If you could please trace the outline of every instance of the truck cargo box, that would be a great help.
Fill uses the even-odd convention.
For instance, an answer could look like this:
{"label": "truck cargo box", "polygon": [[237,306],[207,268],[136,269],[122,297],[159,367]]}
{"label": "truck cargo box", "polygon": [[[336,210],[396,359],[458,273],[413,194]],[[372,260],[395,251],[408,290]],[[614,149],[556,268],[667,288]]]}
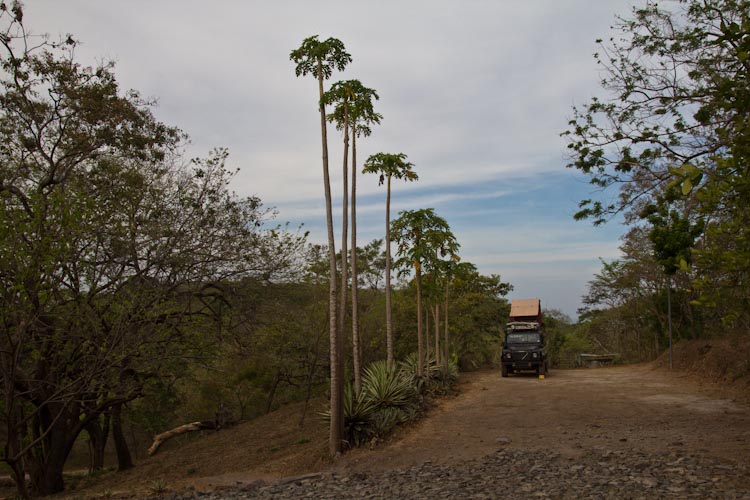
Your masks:
{"label": "truck cargo box", "polygon": [[537,298],[532,298],[530,299],[513,299],[511,303],[511,309],[509,317],[509,323],[514,322],[537,322],[542,326],[543,322],[541,304],[541,300]]}

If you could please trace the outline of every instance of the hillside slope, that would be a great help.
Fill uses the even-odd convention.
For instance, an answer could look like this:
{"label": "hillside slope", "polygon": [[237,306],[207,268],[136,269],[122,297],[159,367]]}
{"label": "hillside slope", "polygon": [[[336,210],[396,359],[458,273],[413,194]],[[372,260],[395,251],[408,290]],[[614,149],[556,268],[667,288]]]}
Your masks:
{"label": "hillside slope", "polygon": [[107,472],[84,478],[66,477],[68,489],[62,496],[72,498],[110,496],[146,496],[162,489],[177,491],[191,488],[207,490],[236,484],[240,477],[243,482],[261,479],[265,480],[319,470],[328,466],[327,425],[317,413],[325,407],[325,399],[313,400],[303,425],[299,425],[303,404],[292,404],[272,413],[221,431],[190,435],[184,439],[176,439],[165,444],[155,456],[140,460],[134,469],[120,473]]}

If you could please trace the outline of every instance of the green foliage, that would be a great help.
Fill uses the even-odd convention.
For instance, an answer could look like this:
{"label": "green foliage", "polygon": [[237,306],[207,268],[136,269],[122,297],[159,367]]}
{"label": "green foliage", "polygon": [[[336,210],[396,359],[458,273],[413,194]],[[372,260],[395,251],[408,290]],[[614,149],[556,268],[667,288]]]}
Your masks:
{"label": "green foliage", "polygon": [[413,164],[407,161],[407,156],[402,153],[393,154],[380,152],[372,155],[366,160],[362,173],[380,174],[379,182],[381,185],[392,178],[401,179],[408,181],[414,181],[418,180],[418,175],[413,170]]}
{"label": "green foliage", "polygon": [[364,397],[372,401],[380,408],[403,408],[412,405],[415,397],[414,388],[410,380],[403,371],[392,369],[389,370],[385,361],[381,360],[370,364],[364,371],[362,382],[363,382],[362,393]]}
{"label": "green foliage", "polygon": [[[0,308],[2,377],[11,389],[4,392],[4,407],[24,409],[1,414],[8,445],[3,447],[3,459],[29,466],[36,495],[55,493],[63,486],[62,473],[65,455],[83,428],[108,410],[147,396],[169,415],[174,382],[189,373],[188,363],[209,363],[221,332],[224,283],[246,275],[268,280],[288,278],[305,237],[264,226],[274,214],[263,208],[259,198],[239,198],[227,188],[235,172],[227,166],[228,152],[217,148],[205,158],[187,162],[179,156],[185,134],[159,122],[151,114],[151,104],[134,91],[123,92],[118,86],[112,63],[89,69],[76,62],[72,37],[66,44],[29,43],[19,17],[0,10],[0,53],[0,262]],[[145,411],[141,423],[155,428],[161,416]]]}
{"label": "green foliage", "polygon": [[[345,387],[344,409],[345,437],[350,446],[359,446],[375,438],[383,438],[390,434],[396,426],[413,420],[419,417],[423,409],[424,401],[423,392],[443,393],[457,380],[458,372],[455,362],[449,365],[449,371],[447,376],[432,358],[428,363],[427,376],[421,379],[417,375],[416,360],[418,356],[414,353],[401,363],[398,368],[388,369],[386,361],[382,360],[371,364],[365,369],[362,380],[362,391],[356,395],[350,383]],[[330,411],[322,413],[325,419],[330,419]]]}
{"label": "green foliage", "polygon": [[653,246],[656,260],[663,268],[667,275],[673,275],[680,269],[686,270],[688,266],[692,261],[692,249],[696,240],[704,230],[702,221],[692,224],[688,218],[682,216],[675,210],[669,210],[665,205],[660,208],[654,208],[647,217],[652,227],[649,236]]}
{"label": "green foliage", "polygon": [[564,368],[571,368],[575,367],[576,355],[583,353],[600,353],[601,349],[597,348],[589,337],[590,323],[584,323],[575,327],[568,325],[564,328],[556,328],[552,330],[548,329],[547,337],[548,353],[551,365],[555,367]]}
{"label": "green foliage", "polygon": [[[377,404],[373,401],[365,397],[363,392],[358,395],[354,393],[354,390],[350,383],[345,386],[344,399],[344,439],[353,447],[362,445],[374,437],[376,433],[375,416],[378,409]],[[330,420],[330,412],[326,415]]]}
{"label": "green foliage", "polygon": [[148,484],[148,489],[151,494],[159,496],[164,494],[170,490],[166,482],[162,479],[155,479]]}
{"label": "green foliage", "polygon": [[396,267],[407,273],[408,269],[421,270],[428,272],[436,268],[439,261],[447,257],[454,258],[458,252],[459,245],[448,224],[444,219],[436,214],[432,208],[400,211],[398,218],[392,222],[391,228],[393,237],[398,246],[398,253],[400,257],[396,262]]}
{"label": "green foliage", "polygon": [[352,61],[351,55],[347,53],[343,44],[340,40],[333,38],[329,38],[324,41],[317,40],[319,36],[315,35],[304,39],[300,47],[294,50],[290,54],[290,58],[296,65],[295,71],[297,76],[301,76],[312,75],[316,78],[329,79],[335,69],[341,71]]}
{"label": "green foliage", "polygon": [[369,136],[371,132],[370,125],[374,123],[379,125],[382,115],[374,111],[373,100],[378,100],[379,96],[375,90],[366,87],[358,80],[348,80],[334,83],[328,91],[324,93],[322,103],[327,106],[334,105],[332,112],[327,117],[328,121],[336,123],[337,129],[342,130],[347,126],[352,128],[357,135]]}
{"label": "green foliage", "polygon": [[[595,98],[583,108],[575,109],[567,135],[572,159],[568,166],[580,170],[596,188],[619,187],[619,195],[610,202],[593,199],[582,200],[576,218],[590,218],[598,225],[623,212],[627,223],[637,224],[643,216],[652,224],[651,238],[657,261],[667,273],[691,280],[681,287],[701,312],[686,310],[686,321],[692,324],[699,315],[704,323],[689,325],[693,332],[749,331],[750,323],[750,193],[750,126],[750,68],[747,55],[750,48],[750,2],[744,0],[687,1],[668,6],[652,3],[634,8],[629,18],[619,20],[614,28],[617,33],[604,43],[596,57],[602,68],[605,98]],[[647,300],[648,292],[635,297],[623,296],[617,302],[637,304]],[[651,297],[658,298],[659,290],[650,290]]]}

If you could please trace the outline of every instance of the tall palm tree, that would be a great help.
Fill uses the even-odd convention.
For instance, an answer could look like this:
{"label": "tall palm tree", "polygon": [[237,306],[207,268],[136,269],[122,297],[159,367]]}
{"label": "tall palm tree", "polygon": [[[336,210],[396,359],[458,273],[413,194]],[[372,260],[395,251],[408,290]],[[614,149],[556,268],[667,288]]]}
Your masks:
{"label": "tall palm tree", "polygon": [[367,158],[364,166],[363,173],[371,173],[380,174],[379,184],[387,183],[386,211],[386,235],[385,239],[386,259],[385,279],[386,305],[386,333],[387,355],[387,365],[390,370],[394,366],[393,339],[392,304],[391,297],[391,251],[390,247],[391,239],[390,209],[391,191],[391,182],[392,178],[414,181],[418,180],[418,175],[412,170],[413,164],[407,161],[407,156],[402,153],[395,154],[383,153],[378,153]]}
{"label": "tall palm tree", "polygon": [[392,225],[395,240],[397,241],[399,259],[396,264],[403,272],[413,267],[417,291],[418,339],[418,376],[422,377],[424,373],[424,353],[422,319],[423,312],[422,305],[422,271],[431,272],[437,268],[441,259],[446,257],[453,258],[457,253],[459,246],[447,222],[436,214],[432,208],[411,211],[402,211]]}
{"label": "tall palm tree", "polygon": [[335,122],[338,130],[343,130],[343,140],[344,144],[343,153],[343,171],[342,175],[343,187],[342,211],[341,256],[342,263],[340,292],[337,328],[343,333],[346,314],[348,279],[347,246],[348,238],[348,203],[349,197],[348,166],[350,109],[352,97],[352,91],[347,82],[340,81],[333,84],[330,89],[323,96],[321,100],[324,105],[335,105],[332,113],[327,117],[328,121]]}
{"label": "tall palm tree", "polygon": [[328,237],[329,265],[329,317],[331,392],[331,412],[329,442],[329,449],[332,454],[340,453],[343,449],[344,426],[343,407],[343,389],[344,385],[343,368],[343,338],[337,327],[337,292],[336,283],[337,269],[332,212],[332,202],[329,171],[325,104],[323,102],[324,89],[323,80],[330,78],[334,70],[342,71],[352,59],[339,39],[331,38],[321,42],[316,35],[304,39],[300,47],[290,52],[290,58],[296,65],[296,76],[312,75],[318,79],[324,187],[326,207],[326,218]]}
{"label": "tall palm tree", "polygon": [[[325,96],[327,103],[334,104],[334,108],[328,119],[336,124],[338,130],[344,130],[344,210],[342,240],[342,262],[345,258],[346,250],[347,212],[346,208],[348,191],[346,171],[348,142],[350,136],[352,143],[351,186],[351,254],[350,258],[352,290],[352,336],[354,387],[356,394],[361,390],[361,351],[359,335],[357,258],[356,251],[357,240],[356,207],[356,137],[361,136],[369,136],[371,132],[370,125],[380,122],[383,116],[373,110],[373,99],[378,100],[379,96],[375,90],[366,87],[358,80],[349,80],[335,83]],[[342,273],[341,309],[339,313],[340,325],[344,324],[346,301],[346,287],[348,282],[346,274],[346,265]]]}

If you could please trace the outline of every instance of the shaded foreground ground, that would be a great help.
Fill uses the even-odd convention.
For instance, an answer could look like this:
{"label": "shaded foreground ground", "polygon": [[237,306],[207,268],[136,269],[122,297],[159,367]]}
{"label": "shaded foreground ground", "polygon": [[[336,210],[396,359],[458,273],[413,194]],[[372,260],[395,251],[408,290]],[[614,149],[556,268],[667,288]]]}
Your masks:
{"label": "shaded foreground ground", "polygon": [[[122,494],[149,495],[162,485],[172,490],[217,490],[213,497],[259,495],[263,497],[302,497],[299,488],[321,488],[310,495],[344,497],[328,486],[370,488],[356,494],[376,498],[397,496],[417,498],[427,495],[443,478],[458,498],[478,487],[476,498],[496,498],[488,489],[497,487],[500,473],[508,486],[516,480],[514,498],[553,496],[563,498],[610,495],[638,498],[629,488],[643,493],[643,498],[701,496],[715,498],[750,498],[750,475],[746,466],[750,451],[750,412],[745,402],[733,400],[730,392],[722,392],[719,399],[713,386],[701,387],[693,380],[646,365],[600,369],[555,371],[543,381],[533,376],[500,377],[498,370],[463,375],[458,396],[441,401],[428,417],[389,441],[368,449],[357,449],[330,464],[325,458],[326,428],[314,417],[302,429],[297,428],[294,407],[243,426],[204,437],[146,460],[133,471],[102,478],[98,485],[69,493],[77,497]],[[312,472],[316,475],[275,484],[278,479]],[[552,490],[520,489],[544,483],[563,489]],[[481,478],[495,477],[493,484],[483,485]],[[447,490],[434,490],[453,497]]]}

